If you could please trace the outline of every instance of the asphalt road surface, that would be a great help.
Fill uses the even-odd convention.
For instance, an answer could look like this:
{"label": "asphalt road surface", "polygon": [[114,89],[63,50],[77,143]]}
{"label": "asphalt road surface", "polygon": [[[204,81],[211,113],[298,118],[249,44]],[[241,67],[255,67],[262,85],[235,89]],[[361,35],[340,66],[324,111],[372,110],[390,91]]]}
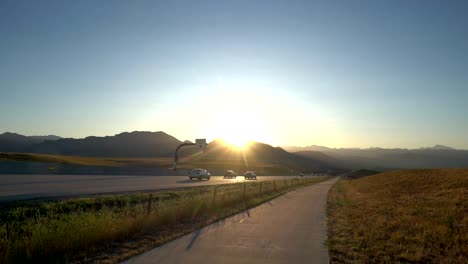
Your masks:
{"label": "asphalt road surface", "polygon": [[324,243],[326,238],[326,222],[325,209],[328,190],[339,178],[335,178],[327,181],[293,191],[271,201],[222,221],[218,222],[123,262],[129,264],[156,263],[160,264],[167,263],[201,263],[205,264],[224,263],[242,264],[257,263],[329,263],[327,248]]}
{"label": "asphalt road surface", "polygon": [[[187,176],[120,176],[78,175],[6,175],[0,175],[0,202],[40,198],[55,198],[64,197],[83,196],[95,194],[116,193],[138,191],[147,191],[198,186],[205,185],[224,184],[244,181],[244,176],[233,179],[225,179],[221,176],[212,176],[209,181],[189,180]],[[289,176],[257,176],[258,181],[267,180],[282,179]]]}

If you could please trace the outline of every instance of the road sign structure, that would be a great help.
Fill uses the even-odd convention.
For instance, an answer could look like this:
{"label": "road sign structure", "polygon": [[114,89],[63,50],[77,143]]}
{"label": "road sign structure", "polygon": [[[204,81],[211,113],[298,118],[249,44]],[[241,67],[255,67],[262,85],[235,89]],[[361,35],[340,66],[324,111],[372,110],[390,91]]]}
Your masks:
{"label": "road sign structure", "polygon": [[196,145],[200,147],[198,148],[206,149],[207,146],[206,139],[196,139],[195,142]]}
{"label": "road sign structure", "polygon": [[174,155],[173,170],[175,171],[177,170],[178,156],[178,152],[181,147],[188,146],[199,146],[199,148],[204,149],[206,149],[207,146],[206,139],[196,139],[195,142],[197,143],[186,142],[179,145],[176,149]]}

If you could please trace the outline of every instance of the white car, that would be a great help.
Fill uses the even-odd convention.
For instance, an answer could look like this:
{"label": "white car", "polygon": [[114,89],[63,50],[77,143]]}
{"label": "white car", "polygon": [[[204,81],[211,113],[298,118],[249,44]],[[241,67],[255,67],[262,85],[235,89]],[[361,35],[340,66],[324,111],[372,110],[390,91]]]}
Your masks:
{"label": "white car", "polygon": [[190,171],[189,175],[189,179],[192,180],[193,178],[201,180],[205,179],[209,180],[211,176],[211,175],[206,169],[202,169],[198,168]]}

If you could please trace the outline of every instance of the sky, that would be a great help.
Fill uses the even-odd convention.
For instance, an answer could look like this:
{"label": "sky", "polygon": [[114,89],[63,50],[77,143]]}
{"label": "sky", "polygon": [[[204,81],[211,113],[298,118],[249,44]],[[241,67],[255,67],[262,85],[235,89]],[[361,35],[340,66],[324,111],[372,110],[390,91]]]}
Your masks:
{"label": "sky", "polygon": [[7,131],[28,135],[44,135],[53,134],[65,137],[105,136],[127,131],[163,131],[181,140],[224,138],[231,141],[254,140],[278,146],[322,145],[332,147],[397,147],[414,148],[441,144],[468,150],[468,1],[447,1],[273,1],[45,1],[2,0],[0,4],[0,134]]}

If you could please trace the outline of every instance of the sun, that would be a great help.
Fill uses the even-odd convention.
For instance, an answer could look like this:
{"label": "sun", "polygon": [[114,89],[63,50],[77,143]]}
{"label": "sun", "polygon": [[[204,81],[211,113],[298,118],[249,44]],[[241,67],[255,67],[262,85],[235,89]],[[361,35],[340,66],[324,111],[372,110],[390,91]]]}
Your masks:
{"label": "sun", "polygon": [[216,139],[220,139],[229,145],[238,149],[247,149],[251,142],[260,142],[264,143],[271,142],[271,137],[275,130],[273,129],[274,117],[270,112],[271,106],[264,100],[265,94],[261,94],[255,93],[255,85],[247,82],[243,83],[231,83],[223,82],[213,92],[208,95],[209,109],[203,117],[204,122],[209,130],[206,137]]}
{"label": "sun", "polygon": [[216,125],[210,126],[210,133],[212,137],[220,140],[227,145],[235,149],[242,150],[246,150],[252,141],[263,141],[262,135],[265,135],[265,128],[262,127],[262,123],[257,121],[256,113],[249,109],[235,108],[237,109],[228,109],[218,108],[218,112],[214,115],[212,121],[208,122]]}
{"label": "sun", "polygon": [[233,108],[227,108],[219,107],[216,112],[217,113],[208,118],[208,124],[214,124],[210,126],[210,137],[216,139],[220,139],[234,148],[243,150],[248,149],[251,142],[259,142],[266,143],[270,142],[270,136],[272,130],[268,124],[269,117],[264,115],[260,115],[258,111],[254,108],[241,107]]}
{"label": "sun", "polygon": [[248,148],[248,146],[251,141],[251,139],[249,139],[247,135],[239,133],[238,135],[232,134],[224,135],[221,139],[225,144],[233,147],[237,149],[241,149],[242,150]]}

